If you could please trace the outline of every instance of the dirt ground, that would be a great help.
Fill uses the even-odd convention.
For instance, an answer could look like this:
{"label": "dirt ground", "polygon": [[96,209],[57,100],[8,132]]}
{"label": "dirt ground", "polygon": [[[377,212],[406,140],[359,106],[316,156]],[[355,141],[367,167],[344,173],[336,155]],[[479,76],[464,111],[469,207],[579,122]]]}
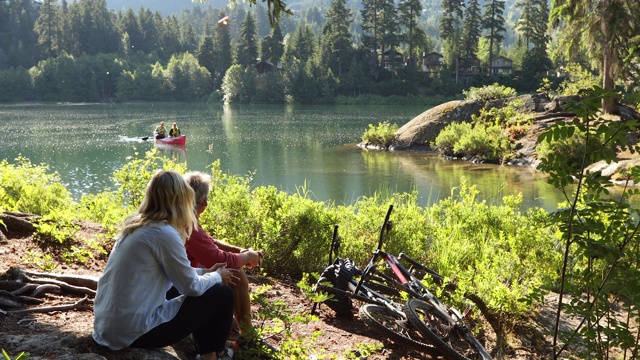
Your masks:
{"label": "dirt ground", "polygon": [[[128,349],[114,352],[97,345],[91,338],[93,315],[91,298],[88,303],[74,310],[39,313],[14,314],[0,307],[0,348],[5,349],[13,358],[23,351],[31,353],[30,359],[196,359],[196,353],[187,339],[174,346],[155,350]],[[407,360],[412,359],[430,359],[431,357],[390,342],[368,329],[364,323],[358,319],[355,307],[353,319],[337,318],[327,306],[319,306],[318,321],[290,324],[293,339],[300,340],[301,345],[317,352],[316,358],[339,359],[353,358],[374,360],[383,359]],[[549,359],[551,346],[549,334],[555,317],[553,294],[545,305],[528,319],[523,319],[512,330],[509,339],[509,350],[503,354],[496,354],[495,344],[488,344],[487,348],[496,359]],[[5,274],[12,267],[42,272],[42,270],[25,261],[35,253],[41,254],[48,253],[56,255],[56,249],[42,248],[30,235],[10,234],[0,238],[0,275]],[[270,278],[250,273],[252,292],[266,284],[271,287],[264,295],[270,300],[282,300],[293,314],[309,314],[313,304],[297,287],[292,279],[280,278]],[[106,256],[99,256],[83,264],[67,264],[58,261],[53,273],[100,275],[106,262]],[[66,294],[56,295],[48,294],[42,303],[28,308],[74,304],[83,297]],[[99,227],[85,226],[79,235],[91,237],[100,232]],[[265,340],[274,347],[281,348],[286,337],[274,336]],[[358,348],[377,349],[373,354],[355,352]],[[254,305],[254,326],[259,326],[263,323],[258,319]],[[575,319],[567,319],[565,325],[569,327],[575,324]],[[310,356],[297,357],[297,359],[314,358]],[[234,358],[244,358],[240,354]]]}

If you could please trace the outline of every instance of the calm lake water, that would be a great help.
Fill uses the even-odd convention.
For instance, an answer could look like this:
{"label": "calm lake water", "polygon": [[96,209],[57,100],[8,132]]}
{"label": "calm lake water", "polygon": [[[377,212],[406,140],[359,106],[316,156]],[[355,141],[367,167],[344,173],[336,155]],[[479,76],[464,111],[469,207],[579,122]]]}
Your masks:
{"label": "calm lake water", "polygon": [[253,186],[271,185],[293,194],[304,185],[314,200],[351,204],[360,197],[373,195],[376,191],[395,192],[418,191],[420,205],[427,206],[450,195],[452,188],[459,186],[462,178],[479,189],[481,198],[498,205],[503,195],[523,193],[524,208],[536,206],[555,211],[560,195],[545,181],[543,175],[528,168],[473,164],[463,161],[447,161],[431,153],[363,151],[355,146],[369,125],[385,121],[402,125],[427,109],[422,107],[394,106],[337,106],[333,107],[285,106],[230,106],[195,104],[137,103],[120,104],[0,105],[0,121],[4,137],[0,145],[0,158],[12,161],[21,154],[35,163],[45,163],[60,174],[63,182],[77,200],[86,193],[96,193],[115,187],[110,176],[126,162],[129,156],[147,151],[154,147],[153,141],[141,141],[142,137],[149,136],[160,120],[169,125],[175,120],[187,138],[186,148],[159,147],[160,151],[177,160],[186,162],[189,170],[207,171],[209,165],[219,158],[223,171],[237,175],[253,174]]}

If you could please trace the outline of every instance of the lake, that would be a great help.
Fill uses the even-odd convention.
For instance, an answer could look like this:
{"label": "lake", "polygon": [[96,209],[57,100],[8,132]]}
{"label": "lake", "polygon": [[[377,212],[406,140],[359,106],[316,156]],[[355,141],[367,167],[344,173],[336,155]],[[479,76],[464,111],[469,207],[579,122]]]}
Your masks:
{"label": "lake", "polygon": [[450,195],[452,189],[459,186],[462,178],[479,189],[481,198],[498,205],[503,195],[522,193],[524,198],[523,208],[537,206],[554,211],[561,199],[557,191],[547,184],[543,175],[530,168],[475,164],[464,161],[448,161],[433,153],[367,151],[356,147],[368,125],[386,121],[402,125],[427,109],[414,106],[372,106],[214,105],[174,103],[134,103],[130,104],[56,104],[0,105],[0,121],[3,131],[3,140],[0,144],[0,158],[13,162],[18,155],[26,156],[34,164],[44,163],[60,174],[62,181],[78,200],[82,195],[115,188],[110,176],[127,162],[127,158],[154,148],[154,141],[143,141],[162,120],[169,128],[174,120],[188,139],[185,148],[158,146],[159,151],[178,161],[185,162],[189,170],[208,171],[209,165],[219,158],[223,171],[236,175],[253,174],[253,186],[271,185],[293,194],[304,185],[313,200],[350,204],[363,196],[371,196],[377,192],[403,192],[418,191],[420,205],[427,206]]}

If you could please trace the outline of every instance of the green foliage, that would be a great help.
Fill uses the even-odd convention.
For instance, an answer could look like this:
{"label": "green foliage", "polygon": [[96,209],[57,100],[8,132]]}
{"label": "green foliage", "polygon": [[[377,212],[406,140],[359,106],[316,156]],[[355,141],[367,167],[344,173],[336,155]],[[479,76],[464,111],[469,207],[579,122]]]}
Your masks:
{"label": "green foliage", "polygon": [[[569,165],[560,159],[564,154],[551,154],[543,158],[539,168],[549,174],[548,182],[561,191],[567,200],[552,216],[552,222],[562,240],[563,264],[558,286],[563,307],[558,307],[558,319],[563,311],[588,320],[575,329],[575,335],[569,337],[561,336],[557,326],[554,333],[554,359],[561,354],[556,345],[559,339],[570,345],[578,341],[586,346],[585,355],[602,359],[609,358],[612,349],[619,348],[637,355],[637,333],[631,333],[630,318],[619,321],[612,318],[611,308],[621,305],[637,318],[636,306],[640,291],[638,253],[640,242],[637,231],[639,211],[631,208],[628,201],[630,196],[638,193],[637,189],[624,189],[622,195],[613,199],[607,196],[610,184],[607,179],[586,172],[585,168],[592,163],[603,160],[608,163],[616,160],[615,154],[608,149],[602,150],[589,148],[592,143],[618,145],[621,149],[634,153],[640,150],[637,145],[627,144],[627,135],[637,129],[638,124],[636,120],[611,121],[599,116],[600,105],[604,99],[611,99],[617,95],[597,88],[581,92],[581,99],[568,105],[567,110],[575,112],[577,116],[572,122],[551,126],[539,137],[539,141],[548,143],[561,142],[571,142],[575,136],[581,136],[584,140],[578,143],[582,157]],[[631,169],[628,177],[637,183],[640,178],[639,169]],[[572,296],[571,300],[566,299],[567,295]]]}
{"label": "green foliage", "polygon": [[119,206],[131,207],[131,209],[136,209],[144,196],[146,187],[153,174],[159,169],[170,170],[175,170],[184,174],[186,168],[186,164],[177,164],[170,159],[165,157],[161,157],[157,155],[157,149],[155,149],[146,152],[143,158],[136,158],[140,155],[136,151],[133,156],[129,158],[129,162],[123,166],[121,170],[115,171],[113,179],[118,186],[122,197],[123,203],[117,204]]}
{"label": "green foliage", "polygon": [[70,211],[74,205],[70,193],[63,185],[57,173],[50,173],[47,165],[33,165],[24,157],[16,158],[16,164],[11,164],[5,159],[0,162],[0,200],[5,210],[10,211],[31,213],[37,215],[46,215],[52,212],[59,212]]}
{"label": "green foliage", "polygon": [[548,221],[547,215],[542,209],[531,209],[524,213],[519,212],[522,196],[508,196],[503,199],[505,206],[492,206],[476,200],[478,193],[475,187],[467,187],[464,181],[457,193],[428,209],[426,214],[427,252],[419,258],[448,278],[456,281],[462,294],[467,291],[475,292],[488,303],[489,307],[505,314],[523,314],[528,308],[519,300],[539,288],[551,283],[559,270],[560,262],[559,254],[556,250],[556,239],[545,225]]}
{"label": "green foliage", "polygon": [[472,87],[468,90],[463,90],[464,95],[467,100],[473,100],[477,99],[482,100],[489,100],[507,98],[514,97],[518,95],[515,89],[501,85],[495,82],[494,84],[481,87],[481,88]]}
{"label": "green foliage", "polygon": [[243,359],[254,359],[266,355],[273,359],[299,359],[308,358],[310,354],[317,353],[313,348],[314,341],[321,333],[315,333],[309,337],[301,337],[294,340],[291,336],[291,328],[292,324],[300,322],[306,323],[319,320],[316,316],[308,315],[300,315],[294,314],[292,310],[287,307],[286,303],[282,300],[274,300],[265,296],[266,292],[272,288],[268,285],[263,285],[250,293],[251,303],[258,307],[257,314],[254,319],[256,334],[256,338],[262,339],[277,335],[286,338],[278,353],[273,353],[273,351],[263,346],[258,346],[254,348],[243,349],[236,354],[234,354],[234,358]]}
{"label": "green foliage", "polygon": [[431,145],[442,153],[447,156],[461,156],[472,159],[497,163],[502,162],[511,157],[512,147],[512,141],[511,134],[504,130],[498,125],[487,126],[483,124],[457,123],[452,123],[442,130]]}
{"label": "green foliage", "polygon": [[12,359],[4,349],[2,349],[2,353],[3,357],[4,360],[28,360],[29,358],[29,353],[25,352],[22,352]]}
{"label": "green foliage", "polygon": [[565,79],[560,83],[556,92],[559,95],[576,95],[585,90],[592,89],[600,84],[601,81],[593,74],[579,64],[577,63],[570,63],[560,69],[565,73]]}
{"label": "green foliage", "polygon": [[368,144],[375,145],[383,147],[387,147],[392,143],[395,138],[395,134],[398,129],[398,124],[391,124],[387,121],[383,122],[379,122],[377,126],[370,124],[369,123],[368,128],[365,132],[362,137],[362,142]]}

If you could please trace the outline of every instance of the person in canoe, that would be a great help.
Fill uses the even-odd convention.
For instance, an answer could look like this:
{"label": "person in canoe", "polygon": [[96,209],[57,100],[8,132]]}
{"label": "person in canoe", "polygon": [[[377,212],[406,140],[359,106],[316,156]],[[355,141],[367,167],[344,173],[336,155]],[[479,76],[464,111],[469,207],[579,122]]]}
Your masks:
{"label": "person in canoe", "polygon": [[173,122],[172,127],[169,131],[169,136],[172,137],[179,137],[181,134],[176,122]]}
{"label": "person in canoe", "polygon": [[157,139],[161,139],[166,137],[166,129],[164,125],[164,121],[162,121],[159,126],[158,125],[154,131],[154,137]]}

